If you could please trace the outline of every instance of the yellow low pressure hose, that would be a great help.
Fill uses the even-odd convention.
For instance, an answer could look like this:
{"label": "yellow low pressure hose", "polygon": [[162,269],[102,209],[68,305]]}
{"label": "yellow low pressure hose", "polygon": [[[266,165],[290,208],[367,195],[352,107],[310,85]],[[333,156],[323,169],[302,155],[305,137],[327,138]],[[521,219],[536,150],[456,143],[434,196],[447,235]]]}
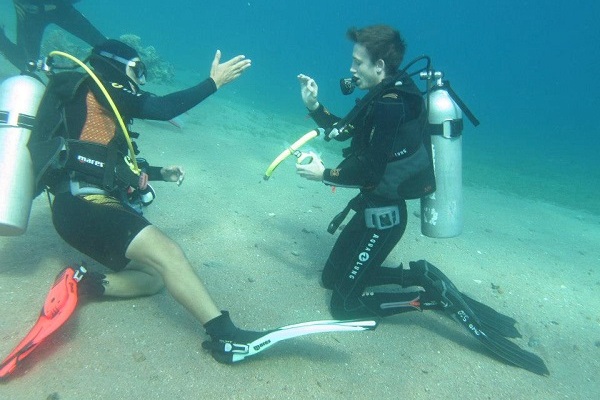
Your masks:
{"label": "yellow low pressure hose", "polygon": [[270,164],[265,173],[263,179],[268,180],[271,176],[274,171],[281,162],[290,155],[297,151],[298,149],[310,140],[318,136],[320,133],[319,129],[315,129],[305,134],[284,151]]}
{"label": "yellow low pressure hose", "polygon": [[93,71],[84,63],[75,57],[67,53],[59,51],[53,51],[48,55],[53,56],[59,56],[64,57],[76,63],[86,71],[91,76],[102,92],[110,105],[118,121],[126,140],[129,150],[131,163],[134,168],[133,171],[138,174],[141,172],[137,164],[135,153],[131,139],[126,126],[117,108],[105,87]]}

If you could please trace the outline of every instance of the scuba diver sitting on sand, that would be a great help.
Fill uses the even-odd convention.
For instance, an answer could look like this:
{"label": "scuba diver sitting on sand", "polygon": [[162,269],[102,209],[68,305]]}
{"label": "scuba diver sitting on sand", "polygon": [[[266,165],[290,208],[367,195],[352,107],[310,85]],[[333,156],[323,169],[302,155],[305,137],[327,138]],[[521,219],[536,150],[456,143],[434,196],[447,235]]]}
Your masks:
{"label": "scuba diver sitting on sand", "polygon": [[317,100],[318,86],[312,78],[303,74],[298,75],[303,101],[313,119],[326,135],[325,139],[351,140],[350,147],[344,150],[344,159],[336,168],[326,168],[317,156],[308,164],[297,164],[297,173],[304,178],[339,187],[359,188],[360,192],[332,222],[329,231],[333,235],[351,209],[356,212],[341,232],[325,264],[322,274],[322,282],[325,288],[332,290],[330,309],[335,318],[385,317],[409,311],[429,309],[442,310],[453,316],[490,350],[511,363],[539,374],[549,374],[545,364],[538,356],[523,350],[505,338],[521,336],[514,326],[516,321],[493,310],[461,293],[441,271],[425,260],[409,263],[410,269],[382,267],[383,263],[402,237],[407,224],[406,200],[424,197],[436,190],[432,166],[430,136],[426,129],[427,113],[421,93],[405,71],[398,71],[405,52],[405,43],[397,30],[385,25],[376,25],[361,29],[351,28],[346,35],[354,43],[351,68],[352,80],[346,80],[342,87],[355,86],[369,92],[344,119],[334,116]]}
{"label": "scuba diver sitting on sand", "polygon": [[[35,165],[47,165],[49,161],[40,159],[45,152],[39,151],[54,138],[61,137],[67,141],[69,158],[64,162],[64,168],[48,170],[37,184],[39,192],[45,187],[55,196],[52,205],[52,218],[55,229],[68,244],[114,271],[106,275],[88,272],[79,284],[81,294],[90,297],[131,297],[153,295],[165,286],[171,295],[202,323],[213,341],[225,340],[250,341],[263,334],[238,329],[232,322],[227,312],[221,312],[177,243],[142,216],[140,211],[141,195],[147,194],[147,180],[159,180],[181,184],[184,178],[184,171],[180,166],[152,167],[140,161],[141,175],[133,172],[127,154],[128,147],[123,132],[98,85],[85,73],[73,71],[52,75],[39,109],[29,146]],[[93,48],[89,62],[125,120],[130,123],[133,118],[161,120],[168,120],[194,107],[226,84],[236,79],[252,64],[241,54],[221,64],[221,52],[217,51],[210,70],[210,77],[193,87],[163,96],[157,96],[139,89],[145,82],[146,69],[136,50],[118,40],[108,40]]]}

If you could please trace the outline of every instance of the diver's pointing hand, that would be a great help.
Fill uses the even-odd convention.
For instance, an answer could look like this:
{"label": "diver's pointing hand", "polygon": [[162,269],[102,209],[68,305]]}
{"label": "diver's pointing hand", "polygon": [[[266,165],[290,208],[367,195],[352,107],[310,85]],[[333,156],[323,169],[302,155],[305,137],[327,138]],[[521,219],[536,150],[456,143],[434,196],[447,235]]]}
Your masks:
{"label": "diver's pointing hand", "polygon": [[315,80],[304,74],[299,74],[297,77],[300,83],[302,100],[307,108],[312,111],[316,110],[320,106],[317,100],[318,92],[318,86],[315,81]]}
{"label": "diver's pointing hand", "polygon": [[251,60],[246,59],[244,55],[239,55],[222,64],[220,63],[221,57],[221,51],[217,50],[211,66],[210,76],[215,82],[217,89],[226,84],[238,78],[245,70],[251,66]]}

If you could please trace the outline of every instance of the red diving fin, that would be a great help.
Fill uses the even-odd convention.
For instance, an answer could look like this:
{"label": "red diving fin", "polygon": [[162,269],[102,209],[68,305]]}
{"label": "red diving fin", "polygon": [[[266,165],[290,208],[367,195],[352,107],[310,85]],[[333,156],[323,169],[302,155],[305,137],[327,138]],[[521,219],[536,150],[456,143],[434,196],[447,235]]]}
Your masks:
{"label": "red diving fin", "polygon": [[77,284],[87,271],[82,265],[76,270],[72,267],[68,267],[58,276],[47,297],[38,320],[34,326],[27,335],[0,365],[0,379],[5,377],[15,370],[18,364],[22,360],[27,356],[50,335],[63,325],[73,313],[76,307],[78,299]]}

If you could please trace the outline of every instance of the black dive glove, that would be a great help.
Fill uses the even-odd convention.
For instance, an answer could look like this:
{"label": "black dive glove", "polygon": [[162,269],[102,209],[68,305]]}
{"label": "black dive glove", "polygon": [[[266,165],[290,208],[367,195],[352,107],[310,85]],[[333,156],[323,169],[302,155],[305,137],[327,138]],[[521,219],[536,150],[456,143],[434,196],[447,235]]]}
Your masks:
{"label": "black dive glove", "polygon": [[206,332],[212,339],[203,342],[202,347],[207,350],[210,350],[212,355],[215,360],[221,363],[229,364],[233,364],[233,354],[247,348],[249,344],[268,333],[269,332],[260,332],[248,331],[237,328],[233,323],[227,311],[222,311],[221,315],[211,320],[204,325]]}

